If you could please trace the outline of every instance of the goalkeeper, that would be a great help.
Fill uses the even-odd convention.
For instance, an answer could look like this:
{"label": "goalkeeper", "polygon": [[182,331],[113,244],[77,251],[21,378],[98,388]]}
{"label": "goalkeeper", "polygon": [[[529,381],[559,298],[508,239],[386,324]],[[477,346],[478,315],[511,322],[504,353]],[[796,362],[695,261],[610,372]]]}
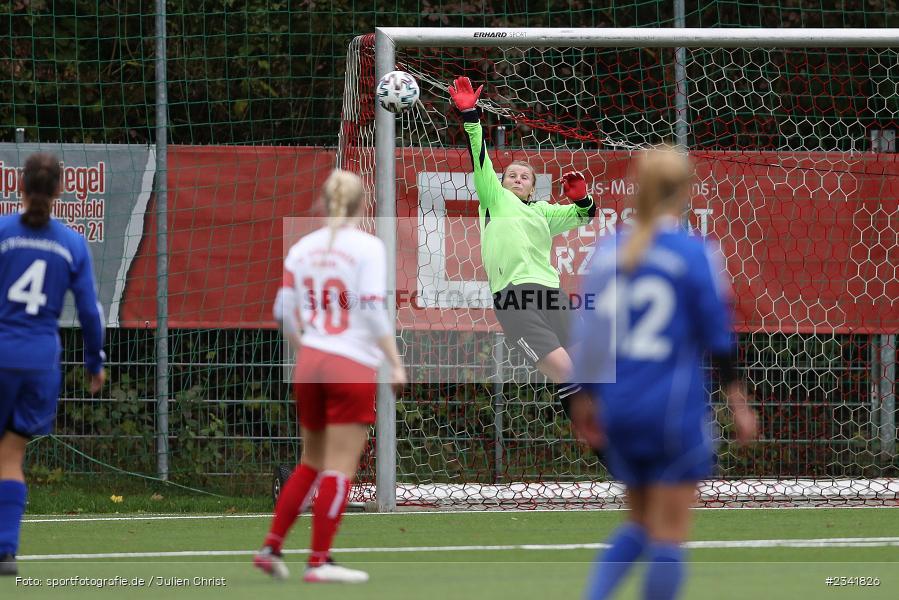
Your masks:
{"label": "goalkeeper", "polygon": [[516,344],[544,375],[560,386],[557,392],[563,407],[568,411],[568,398],[580,389],[576,384],[568,384],[572,371],[572,363],[566,347],[572,308],[569,296],[560,290],[560,276],[549,260],[553,236],[586,224],[596,214],[596,206],[588,194],[586,179],[577,171],[563,174],[563,192],[573,203],[565,205],[533,200],[536,182],[535,171],[528,163],[512,161],[498,179],[487,151],[476,103],[484,86],[475,91],[468,77],[458,77],[449,89],[453,104],[460,111],[469,140],[475,187],[478,194],[482,257],[493,299],[496,316],[507,338]]}

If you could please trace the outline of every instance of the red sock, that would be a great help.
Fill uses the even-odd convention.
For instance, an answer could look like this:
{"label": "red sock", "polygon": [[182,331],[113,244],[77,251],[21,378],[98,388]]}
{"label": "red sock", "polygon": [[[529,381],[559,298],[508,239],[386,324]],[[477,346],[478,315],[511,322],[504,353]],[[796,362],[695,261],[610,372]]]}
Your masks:
{"label": "red sock", "polygon": [[263,545],[269,546],[276,552],[280,552],[285,537],[299,515],[309,504],[314,494],[318,471],[306,465],[301,463],[295,469],[282,489],[278,498],[270,531],[266,537]]}
{"label": "red sock", "polygon": [[313,507],[313,523],[311,543],[311,552],[308,562],[309,566],[317,566],[327,562],[330,555],[331,546],[347,502],[350,490],[350,480],[342,473],[335,471],[324,471],[321,475],[318,494],[315,499]]}

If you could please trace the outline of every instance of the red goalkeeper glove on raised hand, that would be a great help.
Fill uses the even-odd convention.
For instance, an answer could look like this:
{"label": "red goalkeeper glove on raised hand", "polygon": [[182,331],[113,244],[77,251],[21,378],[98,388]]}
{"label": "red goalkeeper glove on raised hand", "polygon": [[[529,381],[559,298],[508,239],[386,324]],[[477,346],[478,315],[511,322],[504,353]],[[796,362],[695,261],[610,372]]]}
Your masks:
{"label": "red goalkeeper glove on raised hand", "polygon": [[562,176],[563,192],[566,197],[573,201],[580,201],[588,197],[587,188],[587,183],[585,177],[581,172],[575,171],[571,171],[566,173]]}
{"label": "red goalkeeper glove on raised hand", "polygon": [[453,84],[450,85],[448,89],[453,103],[459,111],[467,111],[475,108],[483,88],[483,84],[476,90],[473,89],[471,81],[468,77],[458,77]]}

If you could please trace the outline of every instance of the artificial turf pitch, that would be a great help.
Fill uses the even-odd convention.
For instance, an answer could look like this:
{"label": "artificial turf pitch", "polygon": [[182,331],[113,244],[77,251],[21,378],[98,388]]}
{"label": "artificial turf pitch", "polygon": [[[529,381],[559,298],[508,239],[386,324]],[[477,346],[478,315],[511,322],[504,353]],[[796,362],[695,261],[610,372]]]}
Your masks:
{"label": "artificial turf pitch", "polygon": [[[336,541],[338,562],[370,572],[371,582],[358,586],[312,585],[300,581],[312,520],[302,516],[285,546],[292,577],[287,581],[272,581],[251,567],[251,555],[261,541],[270,521],[266,516],[228,515],[212,518],[163,518],[146,515],[104,515],[99,518],[27,516],[22,529],[20,577],[33,580],[0,579],[0,598],[213,598],[217,600],[282,598],[401,599],[485,598],[514,600],[580,598],[593,559],[599,550],[584,546],[601,542],[624,516],[620,511],[548,511],[544,512],[509,512],[350,514],[344,520]],[[694,534],[684,598],[725,599],[899,598],[899,508],[844,509],[698,510],[694,512]],[[619,598],[640,598],[639,566],[622,590]],[[101,578],[117,578],[117,585],[98,586]],[[827,577],[845,585],[828,585]]]}

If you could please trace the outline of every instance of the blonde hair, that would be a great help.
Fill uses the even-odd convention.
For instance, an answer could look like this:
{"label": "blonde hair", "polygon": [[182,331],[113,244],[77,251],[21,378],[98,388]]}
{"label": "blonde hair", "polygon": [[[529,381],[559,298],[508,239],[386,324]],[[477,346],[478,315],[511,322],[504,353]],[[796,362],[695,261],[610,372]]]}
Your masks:
{"label": "blonde hair", "polygon": [[638,189],[633,200],[635,211],[635,224],[632,232],[619,255],[620,263],[625,272],[631,272],[637,267],[655,236],[659,216],[677,209],[683,208],[689,198],[689,187],[694,174],[692,162],[688,154],[681,149],[665,144],[644,151],[637,161],[635,172]]}
{"label": "blonde hair", "polygon": [[335,168],[326,180],[323,187],[323,194],[328,212],[328,225],[331,230],[331,236],[329,244],[329,248],[333,245],[338,229],[349,221],[358,211],[364,197],[364,190],[361,178],[353,173]]}

